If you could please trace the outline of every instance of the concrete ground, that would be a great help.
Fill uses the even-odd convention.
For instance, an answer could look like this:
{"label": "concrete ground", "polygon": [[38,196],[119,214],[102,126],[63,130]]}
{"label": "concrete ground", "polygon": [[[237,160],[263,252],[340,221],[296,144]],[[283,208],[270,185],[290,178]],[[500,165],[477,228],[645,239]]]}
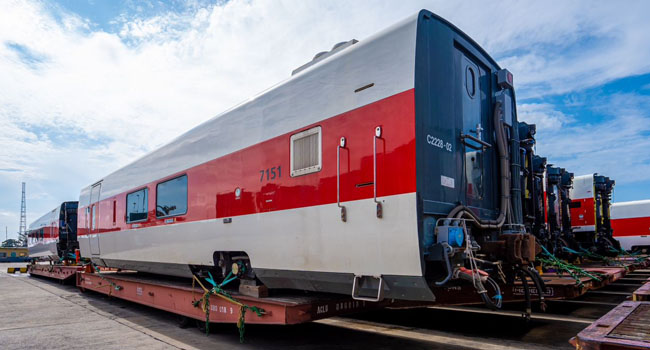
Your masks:
{"label": "concrete ground", "polygon": [[237,348],[260,349],[329,349],[333,348],[348,349],[391,349],[398,348],[421,349],[466,349],[466,347],[452,346],[415,339],[408,339],[401,336],[386,336],[373,329],[359,331],[344,322],[338,325],[322,323],[312,323],[295,326],[246,326],[246,344],[240,344],[236,325],[220,325],[210,327],[216,333],[207,336],[194,327],[179,329],[175,315],[91,292],[81,293],[73,286],[65,286],[52,281],[23,274],[6,274],[8,266],[25,266],[25,264],[13,264],[1,263],[0,271],[0,349],[117,349],[224,349]]}
{"label": "concrete ground", "polygon": [[587,325],[580,323],[536,321],[527,326],[516,318],[428,309],[374,311],[346,318],[338,317],[295,326],[246,325],[246,343],[240,344],[236,325],[211,325],[211,334],[207,336],[195,327],[179,329],[177,317],[173,314],[92,292],[80,293],[76,287],[24,274],[7,275],[7,267],[26,265],[0,263],[0,349],[7,349],[205,349],[228,349],[232,348],[251,349],[371,349],[375,350],[403,348],[414,349],[571,349],[567,340]]}

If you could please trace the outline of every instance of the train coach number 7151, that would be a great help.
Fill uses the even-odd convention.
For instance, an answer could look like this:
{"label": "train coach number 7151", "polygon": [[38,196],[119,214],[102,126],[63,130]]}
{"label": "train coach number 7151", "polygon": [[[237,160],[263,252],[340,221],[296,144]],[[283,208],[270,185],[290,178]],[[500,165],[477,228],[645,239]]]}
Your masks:
{"label": "train coach number 7151", "polygon": [[263,182],[266,176],[266,181],[273,180],[281,177],[281,166],[279,166],[277,167],[268,168],[264,170],[260,170],[260,182]]}

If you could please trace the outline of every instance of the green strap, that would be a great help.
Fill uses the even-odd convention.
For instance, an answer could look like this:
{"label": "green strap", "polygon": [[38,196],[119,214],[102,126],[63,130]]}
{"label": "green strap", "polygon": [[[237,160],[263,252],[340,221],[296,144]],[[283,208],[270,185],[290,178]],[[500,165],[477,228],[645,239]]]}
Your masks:
{"label": "green strap", "polygon": [[223,286],[237,278],[237,276],[232,276],[232,270],[224,279],[222,283],[217,284],[209,271],[208,273],[209,277],[204,279],[213,286],[211,289],[206,291],[201,298],[193,302],[193,307],[198,307],[203,301],[206,314],[206,335],[209,335],[209,325],[210,303],[210,294],[219,295],[225,299],[235,304],[240,306],[240,316],[237,325],[240,337],[240,343],[244,343],[245,323],[245,314],[247,310],[253,311],[258,317],[262,317],[265,313],[264,309],[242,303],[233,297],[223,289]]}
{"label": "green strap", "polygon": [[583,254],[570,248],[565,246],[564,246],[561,248],[565,251],[575,255],[581,256]]}
{"label": "green strap", "polygon": [[560,273],[565,272],[567,273],[576,280],[576,284],[582,286],[583,284],[580,280],[580,276],[586,276],[593,280],[600,282],[602,279],[602,275],[598,273],[590,273],[583,269],[579,267],[565,262],[559,259],[552,254],[542,245],[541,246],[543,250],[543,255],[547,258],[541,257],[537,259],[544,264],[556,267],[558,268]]}

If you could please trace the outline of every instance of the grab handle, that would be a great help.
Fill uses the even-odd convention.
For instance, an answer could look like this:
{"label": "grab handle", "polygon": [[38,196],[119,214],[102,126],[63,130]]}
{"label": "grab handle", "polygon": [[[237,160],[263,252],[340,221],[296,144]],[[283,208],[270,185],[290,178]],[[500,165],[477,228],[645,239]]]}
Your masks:
{"label": "grab handle", "polygon": [[[467,146],[471,148],[480,150],[481,149],[488,148],[492,147],[492,145],[478,138],[468,134],[460,133],[460,137],[463,143]],[[468,139],[475,142],[480,144],[483,147],[478,147],[473,145],[466,142],[465,139]]]}
{"label": "grab handle", "polygon": [[346,138],[341,136],[339,145],[337,147],[337,176],[336,180],[337,190],[337,205],[340,209],[340,216],[342,221],[345,222],[347,221],[346,207],[341,205],[340,198],[340,150],[346,147]]}
{"label": "grab handle", "polygon": [[382,135],[382,131],[383,131],[381,126],[377,126],[375,129],[375,133],[373,139],[373,179],[374,201],[376,204],[376,214],[377,218],[383,218],[383,210],[382,203],[377,200],[377,139],[380,139]]}

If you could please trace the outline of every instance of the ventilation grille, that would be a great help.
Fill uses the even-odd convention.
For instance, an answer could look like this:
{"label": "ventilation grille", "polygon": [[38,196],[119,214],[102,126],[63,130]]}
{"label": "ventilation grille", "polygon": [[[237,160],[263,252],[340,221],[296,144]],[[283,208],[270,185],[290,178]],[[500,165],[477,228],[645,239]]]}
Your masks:
{"label": "ventilation grille", "polygon": [[292,159],[291,176],[297,176],[319,171],[321,168],[321,147],[320,127],[316,127],[292,136],[291,139],[292,144],[291,145]]}

